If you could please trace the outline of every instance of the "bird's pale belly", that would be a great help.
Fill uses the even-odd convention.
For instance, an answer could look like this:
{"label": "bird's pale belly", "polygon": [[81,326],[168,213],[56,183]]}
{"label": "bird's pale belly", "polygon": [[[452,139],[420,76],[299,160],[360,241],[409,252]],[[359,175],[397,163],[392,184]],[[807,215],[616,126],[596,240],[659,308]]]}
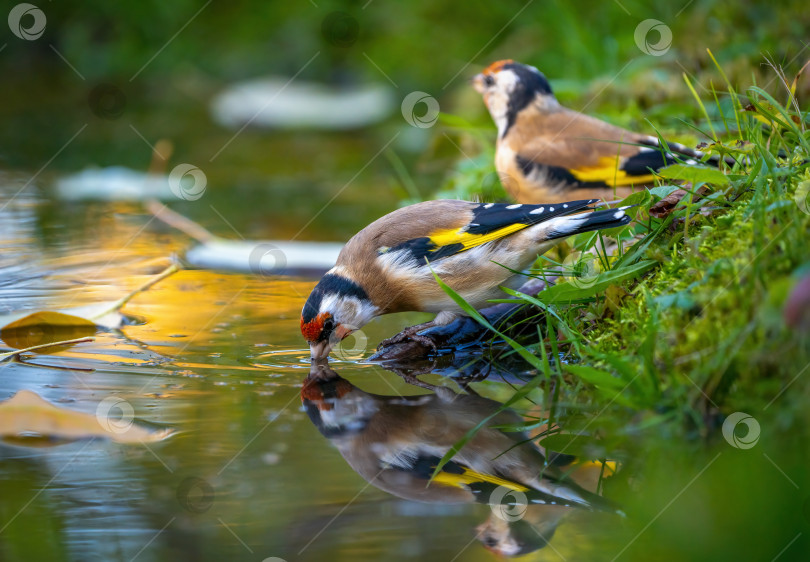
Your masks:
{"label": "bird's pale belly", "polygon": [[[507,287],[511,289],[517,289],[527,281],[528,277],[524,275],[513,275],[495,285],[486,287],[477,287],[469,289],[454,286],[451,280],[446,283],[457,292],[469,304],[476,309],[481,309],[490,305],[489,300],[509,297],[500,287]],[[458,312],[463,313],[463,311],[447,293],[440,289],[441,293],[437,292],[425,296],[420,303],[420,309],[426,312],[432,312],[436,313],[444,311]]]}

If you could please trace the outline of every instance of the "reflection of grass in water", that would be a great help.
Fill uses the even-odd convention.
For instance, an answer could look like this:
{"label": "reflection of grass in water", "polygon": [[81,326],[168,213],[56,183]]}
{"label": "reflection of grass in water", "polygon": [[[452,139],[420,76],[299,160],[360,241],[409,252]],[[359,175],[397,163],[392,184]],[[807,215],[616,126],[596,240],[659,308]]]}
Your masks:
{"label": "reflection of grass in water", "polygon": [[[673,499],[685,494],[637,544],[639,553],[676,552],[685,559],[708,559],[722,551],[724,558],[750,557],[750,541],[731,532],[757,521],[756,552],[772,549],[775,555],[801,530],[806,475],[808,428],[806,371],[810,362],[807,326],[788,325],[785,304],[800,279],[810,276],[810,253],[807,246],[810,217],[793,199],[799,184],[810,177],[805,157],[810,153],[809,134],[801,127],[807,115],[796,116],[795,110],[753,87],[744,103],[730,87],[734,108],[713,126],[733,139],[707,150],[751,158],[749,164],[733,169],[729,188],[717,188],[700,203],[685,202],[665,219],[648,218],[646,211],[666,190],[630,196],[641,207],[635,224],[626,229],[647,237],[619,252],[619,259],[605,257],[601,235],[588,234],[571,242],[579,251],[593,245],[599,250],[602,269],[617,274],[642,260],[654,260],[658,266],[637,280],[613,286],[592,296],[592,287],[565,288],[571,304],[543,297],[523,300],[554,312],[525,325],[521,339],[506,341],[537,368],[540,376],[520,392],[541,383],[545,390],[542,400],[550,425],[557,423],[567,434],[540,435],[540,443],[553,450],[595,459],[619,458],[625,469],[604,484],[640,527],[657,518]],[[746,412],[760,424],[754,435],[746,435],[745,427],[729,428],[730,441],[719,434],[724,418],[734,412]],[[536,427],[541,420],[528,418],[526,428]],[[741,110],[751,100],[757,113]],[[550,362],[548,358],[562,355],[564,362]],[[700,104],[707,119],[713,110]],[[628,544],[634,533],[617,543]],[[759,517],[768,510],[768,523]],[[714,211],[700,214],[701,206]]]}

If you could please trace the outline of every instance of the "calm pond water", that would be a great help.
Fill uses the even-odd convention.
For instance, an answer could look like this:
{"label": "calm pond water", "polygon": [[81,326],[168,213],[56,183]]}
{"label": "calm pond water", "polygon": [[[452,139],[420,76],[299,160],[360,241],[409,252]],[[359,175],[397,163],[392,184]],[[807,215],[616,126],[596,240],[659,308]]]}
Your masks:
{"label": "calm pond water", "polygon": [[[61,406],[93,414],[103,399],[115,396],[127,401],[139,421],[173,427],[177,434],[151,445],[124,445],[101,439],[62,443],[0,443],[0,560],[413,560],[492,560],[490,549],[534,550],[536,560],[657,559],[797,559],[808,535],[806,444],[780,440],[777,429],[762,429],[766,454],[734,449],[721,439],[706,445],[663,440],[640,441],[638,451],[625,451],[621,471],[604,482],[606,494],[628,513],[628,517],[556,506],[532,506],[517,521],[507,522],[481,503],[451,503],[429,495],[425,503],[406,498],[425,491],[374,487],[342,457],[339,425],[363,422],[358,403],[373,403],[388,412],[387,425],[418,429],[395,397],[424,395],[427,403],[450,416],[422,430],[429,439],[447,439],[453,428],[470,428],[495,402],[509,398],[517,381],[494,378],[474,383],[445,409],[439,400],[463,391],[452,380],[433,374],[421,379],[443,387],[437,396],[376,365],[362,363],[380,340],[426,317],[416,314],[387,317],[368,325],[368,351],[331,361],[339,383],[311,386],[301,389],[309,370],[308,353],[298,331],[299,311],[315,280],[290,277],[271,278],[206,271],[181,271],[132,300],[124,310],[135,322],[119,330],[98,332],[95,340],[55,353],[0,365],[0,400],[26,388]],[[0,188],[4,219],[0,223],[0,304],[4,312],[68,307],[116,300],[166,266],[168,256],[189,246],[186,237],[154,221],[136,205],[125,203],[59,203],[46,180],[19,190],[31,175],[6,175]],[[255,207],[230,216],[248,238],[290,235],[284,209],[270,205],[263,223]],[[339,240],[333,222],[325,218],[306,237]],[[593,489],[600,470],[582,465],[574,475],[583,486]],[[229,195],[212,190],[206,205],[228,209]],[[366,218],[354,215],[344,229],[361,227]]]}

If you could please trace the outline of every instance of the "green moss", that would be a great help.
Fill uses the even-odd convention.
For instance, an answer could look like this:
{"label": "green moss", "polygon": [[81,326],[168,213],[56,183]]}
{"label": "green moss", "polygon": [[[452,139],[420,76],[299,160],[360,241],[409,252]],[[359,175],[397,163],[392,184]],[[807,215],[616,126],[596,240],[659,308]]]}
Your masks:
{"label": "green moss", "polygon": [[675,385],[679,376],[688,377],[714,401],[722,403],[727,389],[719,383],[727,372],[737,373],[734,378],[755,385],[761,380],[794,376],[809,360],[805,335],[787,328],[782,318],[782,309],[789,290],[791,275],[809,256],[806,245],[810,218],[795,207],[756,223],[750,217],[751,206],[787,200],[775,194],[758,203],[748,196],[717,218],[698,218],[692,226],[696,236],[686,239],[676,235],[650,251],[650,255],[663,254],[661,250],[672,249],[660,268],[637,285],[611,318],[604,318],[588,335],[588,342],[595,352],[616,353],[635,349],[647,335],[647,321],[652,306],[657,309],[656,336],[661,343],[654,357],[661,371],[670,374]]}
{"label": "green moss", "polygon": [[[613,269],[627,267],[641,260],[655,260],[659,264],[640,278],[614,286],[593,298],[585,292],[569,303],[543,301],[557,313],[546,333],[559,336],[539,342],[554,356],[550,343],[558,344],[563,361],[553,366],[553,375],[566,382],[553,397],[547,396],[545,406],[555,411],[560,425],[570,430],[583,427],[601,439],[586,441],[580,449],[605,450],[607,434],[615,445],[640,430],[655,427],[664,435],[704,433],[729,413],[742,410],[779,418],[781,425],[809,425],[810,417],[802,405],[810,391],[810,375],[801,377],[810,362],[810,334],[786,325],[784,303],[800,278],[810,270],[810,215],[794,200],[799,184],[810,177],[806,160],[809,134],[793,124],[784,129],[764,124],[739,106],[724,108],[727,123],[741,125],[732,135],[748,142],[741,148],[732,142],[708,148],[749,158],[726,178],[702,179],[730,185],[713,187],[700,203],[683,203],[666,219],[651,218],[646,211],[673,188],[659,188],[631,196],[639,208],[635,224],[611,236],[627,241],[635,234],[636,251],[626,245],[614,255],[605,255],[601,237],[590,235],[570,242],[578,251],[593,247],[602,255],[599,261]],[[441,195],[481,197],[480,182],[491,172],[492,152],[488,151],[464,163],[450,175]],[[770,96],[753,88],[749,93],[761,117],[786,116],[792,109],[778,106]],[[556,264],[547,259],[541,266],[554,270],[563,256],[555,255]],[[705,113],[720,112],[719,107],[700,109]],[[796,114],[796,123],[806,122],[805,114]],[[693,177],[695,189],[702,184]]]}

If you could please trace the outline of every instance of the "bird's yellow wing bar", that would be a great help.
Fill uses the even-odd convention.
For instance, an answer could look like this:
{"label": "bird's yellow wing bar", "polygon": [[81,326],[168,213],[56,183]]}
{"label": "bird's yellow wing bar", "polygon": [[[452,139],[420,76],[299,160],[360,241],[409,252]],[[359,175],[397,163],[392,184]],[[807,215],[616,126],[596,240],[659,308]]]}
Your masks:
{"label": "bird's yellow wing bar", "polygon": [[560,216],[568,215],[586,209],[598,200],[577,200],[560,203],[540,205],[490,203],[481,203],[470,209],[472,215],[467,215],[467,223],[448,228],[438,228],[427,235],[407,240],[392,247],[383,247],[376,249],[379,255],[395,252],[407,251],[415,261],[423,265],[425,259],[431,261],[453,255],[511,235],[526,228]]}
{"label": "bird's yellow wing bar", "polygon": [[529,224],[515,223],[487,233],[481,234],[476,234],[468,232],[463,229],[447,229],[436,231],[429,236],[430,241],[439,248],[460,244],[462,247],[457,251],[464,251],[472,248],[507,236],[530,226]]}
{"label": "bird's yellow wing bar", "polygon": [[609,186],[627,186],[641,184],[648,184],[654,182],[655,176],[651,174],[636,175],[628,173],[620,168],[620,161],[615,157],[602,157],[597,165],[583,168],[570,169],[571,174],[579,181],[584,183],[597,182],[603,182]]}
{"label": "bird's yellow wing bar", "polygon": [[528,492],[529,488],[520,484],[492,475],[480,473],[465,467],[462,473],[457,473],[442,471],[432,479],[433,481],[441,484],[463,488],[467,488],[471,484],[488,483],[497,486],[502,486],[509,489],[522,492]]}

